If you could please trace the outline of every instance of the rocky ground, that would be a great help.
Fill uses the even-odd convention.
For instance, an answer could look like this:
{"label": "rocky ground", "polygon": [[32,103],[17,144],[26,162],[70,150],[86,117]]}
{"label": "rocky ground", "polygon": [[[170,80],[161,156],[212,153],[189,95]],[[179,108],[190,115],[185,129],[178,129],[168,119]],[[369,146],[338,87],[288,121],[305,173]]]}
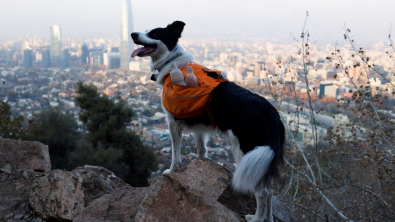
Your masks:
{"label": "rocky ground", "polygon": [[[194,159],[188,162],[176,172],[166,175],[157,175],[151,182],[149,187],[140,188],[132,187],[103,167],[89,166],[79,167],[72,171],[50,170],[48,147],[36,142],[24,142],[2,139],[0,143],[0,193],[0,221],[24,221],[28,222],[55,221],[95,222],[100,221],[112,222],[119,221],[153,222],[178,221],[245,221],[242,215],[254,213],[256,205],[253,197],[246,195],[234,195],[230,188],[230,183],[232,175],[230,170],[219,165],[209,159]],[[290,212],[278,199],[273,197],[273,212],[275,221],[295,221]]]}

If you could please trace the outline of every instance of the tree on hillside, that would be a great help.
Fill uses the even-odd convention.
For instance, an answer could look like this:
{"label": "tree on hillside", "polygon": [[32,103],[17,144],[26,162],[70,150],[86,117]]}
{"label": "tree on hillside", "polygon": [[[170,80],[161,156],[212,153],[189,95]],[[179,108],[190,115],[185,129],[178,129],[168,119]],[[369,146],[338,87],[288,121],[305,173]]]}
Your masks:
{"label": "tree on hillside", "polygon": [[78,126],[76,121],[71,114],[63,113],[59,107],[54,108],[50,107],[50,108],[35,116],[36,129],[29,132],[27,139],[29,140],[38,141],[46,145],[48,145],[51,162],[53,169],[66,169],[70,170],[75,166],[71,166],[68,162],[68,154],[74,150],[75,144],[78,139],[80,139],[81,135],[77,130]]}
{"label": "tree on hillside", "polygon": [[27,130],[22,128],[24,120],[23,116],[13,117],[12,114],[11,110],[11,106],[9,105],[5,102],[0,102],[0,136],[4,138],[13,139],[19,139],[24,137]]}
{"label": "tree on hillside", "polygon": [[143,111],[142,114],[143,115],[147,117],[151,117],[155,114],[151,112],[153,111],[147,109]]}
{"label": "tree on hillside", "polygon": [[94,148],[88,140],[82,138],[76,145],[76,149],[70,153],[69,158],[69,163],[73,166],[81,166],[86,164],[93,165],[102,166],[114,172],[118,177],[125,178],[127,172],[129,168],[128,168],[127,164],[122,161],[123,150],[111,148],[112,147],[105,149],[100,145]]}
{"label": "tree on hillside", "polygon": [[[153,171],[157,169],[157,165],[153,151],[151,148],[144,146],[139,137],[132,132],[127,130],[126,125],[131,122],[133,113],[132,109],[126,106],[126,102],[119,97],[117,97],[113,100],[104,95],[99,94],[96,87],[92,85],[84,85],[81,81],[76,86],[78,95],[75,100],[81,109],[79,118],[86,126],[88,131],[87,140],[90,143],[84,147],[90,146],[94,148],[92,152],[110,152],[115,155],[117,155],[119,160],[112,164],[107,161],[103,166],[113,171],[127,182],[134,186],[144,186],[148,185],[147,180]],[[92,153],[89,155],[93,156],[96,154]],[[126,170],[123,165],[127,166]],[[103,155],[97,155],[98,157]]]}

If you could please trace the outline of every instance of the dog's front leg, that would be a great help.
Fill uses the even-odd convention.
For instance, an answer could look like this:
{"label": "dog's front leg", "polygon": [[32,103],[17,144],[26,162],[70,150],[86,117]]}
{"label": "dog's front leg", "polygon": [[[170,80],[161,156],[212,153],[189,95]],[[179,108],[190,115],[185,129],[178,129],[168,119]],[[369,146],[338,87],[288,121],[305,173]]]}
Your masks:
{"label": "dog's front leg", "polygon": [[196,132],[194,133],[197,147],[197,154],[198,158],[205,158],[207,157],[205,143],[205,135],[201,133],[196,133]]}
{"label": "dog's front leg", "polygon": [[169,123],[169,128],[172,146],[172,160],[170,169],[168,169],[163,172],[164,174],[173,172],[180,167],[181,163],[180,151],[181,151],[182,132],[182,128],[181,125],[174,120],[170,120]]}

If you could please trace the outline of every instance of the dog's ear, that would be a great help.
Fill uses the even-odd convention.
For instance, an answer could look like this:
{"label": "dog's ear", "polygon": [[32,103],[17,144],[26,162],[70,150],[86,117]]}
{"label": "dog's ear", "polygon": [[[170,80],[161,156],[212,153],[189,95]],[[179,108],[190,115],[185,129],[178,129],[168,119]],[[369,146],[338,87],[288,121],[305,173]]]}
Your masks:
{"label": "dog's ear", "polygon": [[168,29],[173,37],[178,39],[179,38],[181,37],[181,34],[184,28],[185,24],[184,22],[180,21],[174,21],[173,23],[167,26]]}

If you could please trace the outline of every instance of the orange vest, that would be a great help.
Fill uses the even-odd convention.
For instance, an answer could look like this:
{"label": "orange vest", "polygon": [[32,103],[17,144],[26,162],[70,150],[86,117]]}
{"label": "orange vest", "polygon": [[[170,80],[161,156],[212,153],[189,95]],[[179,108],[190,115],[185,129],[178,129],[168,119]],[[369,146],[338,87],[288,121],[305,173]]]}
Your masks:
{"label": "orange vest", "polygon": [[[179,119],[189,118],[201,115],[202,111],[206,108],[212,121],[211,115],[208,109],[208,105],[211,99],[212,92],[218,84],[227,80],[221,79],[221,71],[215,70],[211,70],[205,67],[195,63],[192,63],[188,66],[192,66],[193,72],[196,76],[198,83],[198,87],[180,85],[172,83],[170,75],[167,75],[165,78],[163,90],[162,100],[164,108],[174,116]],[[185,78],[187,74],[187,66],[180,70]]]}

